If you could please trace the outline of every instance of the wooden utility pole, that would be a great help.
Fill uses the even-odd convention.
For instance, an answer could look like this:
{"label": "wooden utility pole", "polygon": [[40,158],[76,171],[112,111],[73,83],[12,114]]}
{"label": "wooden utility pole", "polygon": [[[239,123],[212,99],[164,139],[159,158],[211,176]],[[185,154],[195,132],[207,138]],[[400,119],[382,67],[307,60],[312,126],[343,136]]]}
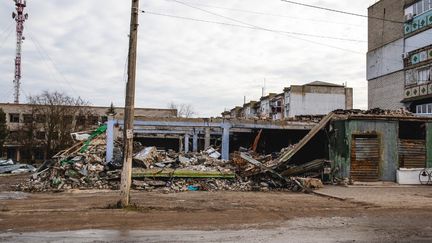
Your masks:
{"label": "wooden utility pole", "polygon": [[128,78],[126,90],[124,125],[124,134],[123,138],[124,142],[124,157],[123,168],[121,178],[121,197],[120,202],[122,207],[128,206],[130,201],[130,193],[132,169],[133,143],[134,108],[135,98],[135,90],[136,68],[137,46],[138,24],[139,4],[139,0],[132,0],[130,31],[129,51],[128,60]]}

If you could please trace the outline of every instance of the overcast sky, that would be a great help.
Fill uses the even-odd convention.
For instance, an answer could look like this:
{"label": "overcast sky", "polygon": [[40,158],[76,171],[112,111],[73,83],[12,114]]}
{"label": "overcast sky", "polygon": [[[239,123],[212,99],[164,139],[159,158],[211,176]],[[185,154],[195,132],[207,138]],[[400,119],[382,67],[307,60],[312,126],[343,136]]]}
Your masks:
{"label": "overcast sky", "polygon": [[[200,116],[216,116],[226,109],[243,104],[244,95],[249,100],[259,100],[264,84],[266,92],[282,92],[283,88],[295,84],[303,84],[317,80],[340,84],[345,83],[354,88],[354,107],[367,109],[366,53],[367,47],[367,19],[293,5],[276,0],[178,0],[196,7],[192,8],[170,0],[141,0],[141,9],[149,12],[140,15],[136,101],[138,107],[166,108],[169,102],[192,104]],[[25,41],[23,45],[22,78],[22,101],[29,95],[35,95],[45,90],[65,92],[72,96],[80,96],[95,105],[109,105],[111,101],[117,106],[124,106],[125,73],[130,15],[130,1],[120,0],[75,0],[71,1],[49,0],[27,0],[29,18],[25,25]],[[15,5],[12,0],[0,0],[0,102],[13,102],[13,88],[15,44],[14,20],[10,17]],[[301,2],[363,14],[367,14],[367,8],[376,0],[297,0]],[[150,14],[155,13],[237,25],[252,26],[273,30],[356,40],[352,41],[330,39],[245,28],[234,26],[200,22]],[[231,18],[226,19],[195,8]]]}

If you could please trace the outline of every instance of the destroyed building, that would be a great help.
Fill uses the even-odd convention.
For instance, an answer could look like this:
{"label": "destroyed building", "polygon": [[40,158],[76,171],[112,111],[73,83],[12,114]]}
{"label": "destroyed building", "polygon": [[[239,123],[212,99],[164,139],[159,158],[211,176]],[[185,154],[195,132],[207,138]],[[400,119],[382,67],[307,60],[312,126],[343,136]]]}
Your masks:
{"label": "destroyed building", "polygon": [[[0,151],[0,158],[5,158],[12,159],[15,161],[27,162],[32,160],[41,162],[48,158],[46,153],[41,146],[43,140],[45,139],[46,133],[40,124],[45,122],[45,118],[38,115],[33,118],[32,111],[32,106],[27,104],[16,104],[2,103],[0,107],[6,114],[6,121],[9,132],[8,138]],[[86,114],[66,118],[71,124],[75,131],[80,131],[97,128],[100,123],[108,121],[107,113],[108,107],[86,106]],[[137,118],[144,117],[156,117],[161,118],[176,117],[178,111],[169,109],[160,109],[136,108],[135,113]],[[34,144],[32,144],[32,153],[25,148],[20,140],[20,133],[30,124],[34,124],[35,122],[37,131],[34,132]],[[115,108],[115,117],[121,119],[124,114],[124,108]],[[30,154],[34,154],[33,158],[31,158]]]}
{"label": "destroyed building", "polygon": [[[368,39],[367,68],[368,90],[368,109],[378,108],[385,109],[395,109],[404,108],[419,115],[432,115],[432,37],[432,3],[428,0],[382,0],[369,7],[368,12],[369,16]],[[381,21],[385,18],[393,21]]]}
{"label": "destroyed building", "polygon": [[310,115],[314,116],[319,115],[325,115],[331,111],[339,109],[348,110],[353,108],[353,89],[340,85],[319,81],[315,81],[304,85],[293,85],[284,89],[284,92],[279,94],[271,93],[269,95],[261,97],[259,102],[252,101],[246,104],[242,107],[237,107],[231,110],[231,114],[225,112],[221,115],[225,118],[252,119],[262,119],[277,120],[290,119],[299,116]]}

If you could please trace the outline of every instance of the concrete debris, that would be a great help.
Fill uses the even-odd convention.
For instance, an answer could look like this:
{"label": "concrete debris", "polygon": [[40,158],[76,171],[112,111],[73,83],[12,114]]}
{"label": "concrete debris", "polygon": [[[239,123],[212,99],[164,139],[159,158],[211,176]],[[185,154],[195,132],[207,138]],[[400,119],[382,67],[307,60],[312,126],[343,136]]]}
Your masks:
{"label": "concrete debris", "polygon": [[[239,153],[239,157],[235,156],[233,161],[224,161],[220,159],[220,153],[217,148],[209,147],[201,152],[178,153],[172,150],[164,151],[159,150],[155,147],[144,147],[136,142],[134,146],[134,160],[132,174],[132,188],[136,190],[169,192],[230,190],[231,191],[258,191],[281,190],[308,191],[312,188],[319,188],[319,183],[314,180],[300,180],[290,178],[291,174],[284,175],[279,171],[273,169],[272,164],[278,155],[260,155],[244,149]],[[121,141],[116,141],[114,151],[114,160],[107,163],[105,159],[106,147],[106,137],[105,133],[106,127],[102,127],[91,133],[88,140],[79,142],[71,147],[57,154],[50,160],[45,162],[30,179],[27,183],[20,184],[16,189],[32,192],[55,191],[62,191],[70,189],[119,189],[122,163],[122,156]]]}
{"label": "concrete debris", "polygon": [[374,108],[376,109],[364,110],[360,110],[356,109],[350,110],[337,110],[333,112],[334,114],[339,115],[355,115],[384,116],[405,116],[410,117],[414,116],[414,114],[404,109],[394,110],[385,110],[378,108]]}
{"label": "concrete debris", "polygon": [[10,165],[4,165],[0,166],[0,174],[9,173],[13,174],[28,173],[35,172],[36,170],[36,168],[31,165],[23,164],[14,164]]}
{"label": "concrete debris", "polygon": [[7,160],[0,160],[0,166],[11,165],[15,164],[14,163],[13,160],[9,159]]}
{"label": "concrete debris", "polygon": [[150,168],[150,165],[156,160],[158,160],[158,156],[157,149],[156,147],[146,147],[139,152],[135,154],[133,158],[135,162],[140,162],[144,164],[146,168]]}

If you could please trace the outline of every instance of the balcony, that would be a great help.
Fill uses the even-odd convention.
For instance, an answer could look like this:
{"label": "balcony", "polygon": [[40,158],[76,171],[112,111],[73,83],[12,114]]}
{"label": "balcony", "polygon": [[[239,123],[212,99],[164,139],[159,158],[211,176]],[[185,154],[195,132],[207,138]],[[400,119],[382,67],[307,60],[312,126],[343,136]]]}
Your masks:
{"label": "balcony", "polygon": [[405,87],[404,96],[404,102],[416,100],[432,96],[432,82],[426,82],[428,83],[412,85],[408,86]]}

